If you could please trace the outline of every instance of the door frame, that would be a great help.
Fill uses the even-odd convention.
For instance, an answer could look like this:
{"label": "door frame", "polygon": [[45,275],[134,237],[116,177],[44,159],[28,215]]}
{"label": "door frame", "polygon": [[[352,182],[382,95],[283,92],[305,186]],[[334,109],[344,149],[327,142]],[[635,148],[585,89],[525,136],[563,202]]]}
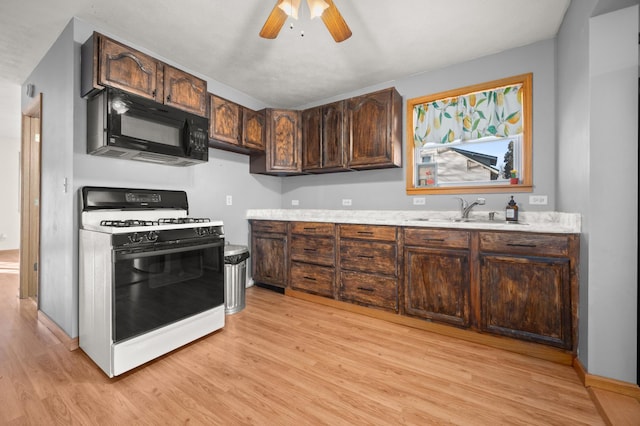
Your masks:
{"label": "door frame", "polygon": [[21,299],[32,298],[38,305],[39,283],[40,233],[40,201],[42,126],[42,93],[39,93],[31,104],[22,110],[21,129],[20,180],[20,291],[19,295]]}

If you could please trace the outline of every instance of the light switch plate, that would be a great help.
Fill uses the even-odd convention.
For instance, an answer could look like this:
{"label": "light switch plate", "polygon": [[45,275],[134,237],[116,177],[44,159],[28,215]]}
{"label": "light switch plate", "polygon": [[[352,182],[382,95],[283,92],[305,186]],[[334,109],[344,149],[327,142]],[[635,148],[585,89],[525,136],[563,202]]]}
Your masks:
{"label": "light switch plate", "polygon": [[294,206],[299,206],[299,200],[295,199],[293,200],[291,200],[291,205]]}
{"label": "light switch plate", "polygon": [[416,197],[414,198],[413,199],[413,205],[425,205],[426,203],[426,199],[423,197]]}
{"label": "light switch plate", "polygon": [[226,198],[226,204],[227,206],[231,206],[232,204],[232,197],[231,195],[227,195]]}

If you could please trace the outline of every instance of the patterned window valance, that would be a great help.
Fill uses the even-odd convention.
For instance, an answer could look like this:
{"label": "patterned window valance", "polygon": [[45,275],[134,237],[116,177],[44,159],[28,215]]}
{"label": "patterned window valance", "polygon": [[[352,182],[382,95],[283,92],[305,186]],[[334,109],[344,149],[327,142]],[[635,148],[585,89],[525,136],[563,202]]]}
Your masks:
{"label": "patterned window valance", "polygon": [[414,141],[416,147],[423,146],[427,144],[439,144],[478,139],[489,136],[500,137],[507,137],[523,133],[522,101],[523,91],[522,84],[517,84],[486,91],[481,91],[454,97],[446,98],[415,105],[413,109]]}

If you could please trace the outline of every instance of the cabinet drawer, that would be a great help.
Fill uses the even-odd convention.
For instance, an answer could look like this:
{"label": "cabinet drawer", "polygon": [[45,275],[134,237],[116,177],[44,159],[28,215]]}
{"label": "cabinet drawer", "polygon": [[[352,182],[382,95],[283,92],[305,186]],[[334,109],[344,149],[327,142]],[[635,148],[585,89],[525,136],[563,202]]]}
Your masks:
{"label": "cabinet drawer", "polygon": [[466,249],[469,247],[470,235],[469,231],[442,230],[438,229],[414,228],[405,228],[404,233],[405,241],[405,245],[423,246],[449,248],[457,248]]}
{"label": "cabinet drawer", "polygon": [[294,289],[301,290],[328,297],[332,297],[335,278],[335,268],[295,262],[291,263],[290,287]]}
{"label": "cabinet drawer", "polygon": [[293,222],[291,225],[291,232],[295,234],[312,235],[335,236],[335,225],[331,223],[311,222]]}
{"label": "cabinet drawer", "polygon": [[358,225],[340,225],[340,238],[349,238],[369,240],[394,241],[395,242],[397,238],[397,228],[392,226],[380,226]]}
{"label": "cabinet drawer", "polygon": [[340,297],[343,300],[386,309],[394,311],[398,311],[398,288],[397,279],[370,274],[346,271],[342,271],[340,275],[341,280]]}
{"label": "cabinet drawer", "polygon": [[340,244],[340,265],[342,269],[354,270],[374,273],[378,273],[390,276],[396,276],[397,266],[397,247],[395,243],[363,243],[362,241],[346,240],[342,240]]}
{"label": "cabinet drawer", "polygon": [[486,252],[494,252],[511,253],[528,255],[551,256],[568,256],[569,252],[569,242],[567,236],[559,235],[545,235],[529,233],[523,233],[509,232],[505,233],[487,232],[479,232],[480,246],[480,250]]}
{"label": "cabinet drawer", "polygon": [[291,240],[291,256],[292,260],[324,265],[331,266],[335,265],[335,240],[331,237],[321,237],[301,235],[292,235]]}
{"label": "cabinet drawer", "polygon": [[252,232],[262,232],[283,233],[287,232],[286,226],[287,228],[287,223],[278,221],[252,221]]}

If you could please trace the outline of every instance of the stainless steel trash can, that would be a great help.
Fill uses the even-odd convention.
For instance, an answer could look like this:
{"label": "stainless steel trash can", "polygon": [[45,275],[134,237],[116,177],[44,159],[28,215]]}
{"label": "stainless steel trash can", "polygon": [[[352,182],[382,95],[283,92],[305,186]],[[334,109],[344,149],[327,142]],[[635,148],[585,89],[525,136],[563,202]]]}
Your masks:
{"label": "stainless steel trash can", "polygon": [[247,246],[233,245],[225,245],[224,254],[224,258],[225,302],[225,314],[233,314],[238,312],[245,308],[246,267],[246,259],[250,258]]}

